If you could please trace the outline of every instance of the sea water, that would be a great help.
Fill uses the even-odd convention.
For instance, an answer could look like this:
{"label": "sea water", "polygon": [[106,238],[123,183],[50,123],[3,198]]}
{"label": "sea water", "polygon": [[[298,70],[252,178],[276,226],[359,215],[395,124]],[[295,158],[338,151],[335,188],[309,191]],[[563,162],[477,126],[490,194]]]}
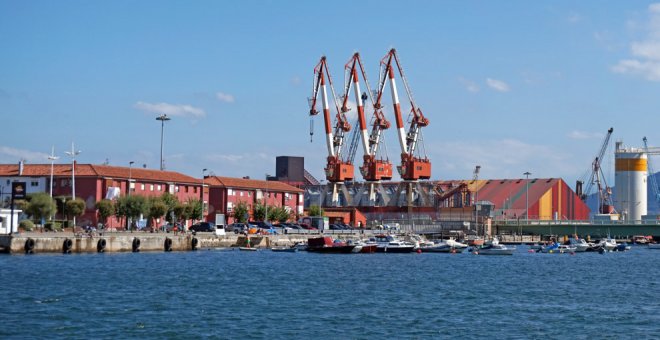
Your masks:
{"label": "sea water", "polygon": [[274,253],[267,250],[244,252],[233,250],[200,250],[195,252],[147,253],[118,253],[67,255],[0,255],[0,288],[3,298],[0,304],[0,338],[106,338],[297,338],[310,339],[487,337],[492,338],[569,338],[586,339],[655,338],[660,336],[660,251],[639,247],[620,253],[539,254],[528,252],[527,246],[519,246],[514,256],[487,256],[468,254],[360,254]]}

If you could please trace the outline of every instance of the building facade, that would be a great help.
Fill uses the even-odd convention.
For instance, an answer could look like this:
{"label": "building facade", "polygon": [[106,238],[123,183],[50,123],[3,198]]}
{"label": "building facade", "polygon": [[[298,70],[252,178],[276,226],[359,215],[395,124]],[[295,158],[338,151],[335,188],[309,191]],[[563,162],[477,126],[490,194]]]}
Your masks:
{"label": "building facade", "polygon": [[234,216],[234,208],[241,202],[247,204],[249,212],[248,220],[253,220],[253,208],[256,203],[264,203],[270,206],[274,206],[283,207],[289,211],[292,217],[302,215],[304,202],[303,195],[304,191],[290,185],[277,181],[271,181],[213,176],[205,177],[205,181],[209,186],[209,209],[207,219],[215,218],[216,214],[224,215],[227,223],[232,223],[237,220],[237,216]]}

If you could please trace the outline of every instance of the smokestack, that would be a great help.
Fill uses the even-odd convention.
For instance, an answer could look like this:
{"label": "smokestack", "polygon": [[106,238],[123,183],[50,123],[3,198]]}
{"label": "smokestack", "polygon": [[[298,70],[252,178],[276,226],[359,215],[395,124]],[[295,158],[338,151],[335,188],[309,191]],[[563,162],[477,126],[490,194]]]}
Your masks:
{"label": "smokestack", "polygon": [[19,162],[18,167],[18,173],[19,171],[18,175],[21,176],[23,175],[24,169],[24,160],[21,159]]}

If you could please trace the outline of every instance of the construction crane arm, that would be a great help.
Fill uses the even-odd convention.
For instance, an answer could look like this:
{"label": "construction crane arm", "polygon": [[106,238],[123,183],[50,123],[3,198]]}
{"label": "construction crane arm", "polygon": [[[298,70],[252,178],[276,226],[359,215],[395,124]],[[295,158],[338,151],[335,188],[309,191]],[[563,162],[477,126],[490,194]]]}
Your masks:
{"label": "construction crane arm", "polygon": [[[326,134],[326,143],[328,151],[326,174],[327,179],[332,182],[339,182],[353,179],[353,168],[351,164],[343,159],[342,154],[345,133],[350,131],[351,127],[346,118],[345,113],[341,111],[339,105],[327,64],[326,58],[324,55],[314,69],[314,79],[312,92],[312,96],[309,100],[310,104],[310,116],[318,115],[316,108],[319,91],[321,94],[325,130]],[[336,110],[334,130],[331,121],[330,106],[326,87],[329,86],[332,93],[332,98]]]}
{"label": "construction crane arm", "polygon": [[[401,166],[397,167],[404,180],[429,179],[431,172],[431,164],[426,155],[419,155],[419,151],[418,147],[421,141],[421,128],[427,126],[429,122],[415,102],[409,85],[395,49],[391,49],[388,53],[381,61],[380,78],[376,103],[379,105],[383,90],[386,82],[386,78],[389,79],[390,88],[392,96],[393,106],[401,151]],[[396,64],[397,71],[403,82],[411,107],[411,117],[407,133],[403,121],[401,107],[398,96],[395,75],[394,64]]]}

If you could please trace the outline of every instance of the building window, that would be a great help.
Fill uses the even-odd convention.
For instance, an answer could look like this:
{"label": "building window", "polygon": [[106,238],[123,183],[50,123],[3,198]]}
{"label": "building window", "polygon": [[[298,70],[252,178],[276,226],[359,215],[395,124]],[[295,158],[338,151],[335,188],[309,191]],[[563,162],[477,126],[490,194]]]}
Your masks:
{"label": "building window", "polygon": [[145,184],[141,184],[140,187],[143,192],[145,189]]}
{"label": "building window", "polygon": [[179,186],[175,186],[175,192],[177,192],[178,193],[180,189]]}
{"label": "building window", "polygon": [[230,188],[228,189],[227,190],[227,194],[228,196],[232,196],[234,195],[233,191],[234,190]]}
{"label": "building window", "polygon": [[162,188],[160,184],[158,185],[157,186],[157,191],[161,191]]}
{"label": "building window", "polygon": [[152,184],[150,184],[150,191],[154,191],[154,185]]}
{"label": "building window", "polygon": [[249,197],[251,197],[251,193],[249,190],[247,193],[248,198]]}
{"label": "building window", "polygon": [[290,198],[290,194],[289,193],[285,193],[285,200],[289,200]]}
{"label": "building window", "polygon": [[34,187],[38,186],[39,183],[36,181],[32,181],[31,184],[32,187]]}
{"label": "building window", "polygon": [[243,197],[244,192],[242,191],[240,191],[240,197]]}

